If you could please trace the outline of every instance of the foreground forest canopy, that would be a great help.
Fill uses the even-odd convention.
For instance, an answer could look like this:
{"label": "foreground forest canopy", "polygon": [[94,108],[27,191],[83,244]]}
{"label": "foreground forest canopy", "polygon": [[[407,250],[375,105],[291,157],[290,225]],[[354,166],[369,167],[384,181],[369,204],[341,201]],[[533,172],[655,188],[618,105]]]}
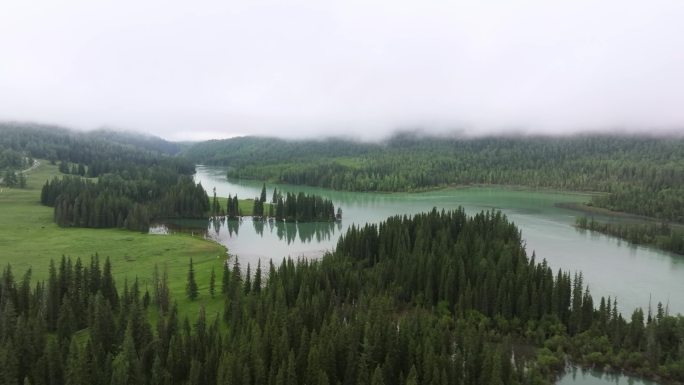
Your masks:
{"label": "foreground forest canopy", "polygon": [[469,139],[427,137],[400,133],[381,143],[363,143],[338,139],[290,141],[270,138],[247,137],[205,142],[188,148],[184,154],[195,162],[229,166],[228,177],[257,179],[354,191],[413,191],[450,185],[471,184],[498,184],[608,193],[593,199],[594,205],[613,210],[654,217],[669,221],[684,222],[684,138],[665,138],[624,135],[585,135],[566,137],[490,137]]}
{"label": "foreground forest canopy", "polygon": [[[547,265],[527,258],[518,229],[499,213],[484,212],[468,219],[463,211],[443,212],[434,211],[412,217],[393,217],[380,224],[350,229],[339,241],[336,250],[319,261],[285,261],[277,267],[271,262],[266,273],[258,266],[254,275],[243,275],[238,261],[226,266],[215,292],[225,300],[222,315],[214,319],[201,311],[194,320],[179,319],[164,273],[157,273],[143,286],[138,278],[117,289],[111,274],[116,267],[96,256],[88,261],[64,258],[51,264],[48,281],[32,283],[30,270],[18,276],[7,265],[0,280],[0,379],[3,384],[134,384],[288,384],[447,384],[548,384],[564,366],[566,356],[587,365],[607,366],[684,381],[684,318],[669,316],[661,304],[653,314],[636,309],[629,322],[618,313],[615,300],[594,301],[579,274],[574,277],[560,271],[555,275]],[[188,295],[199,296],[190,261],[188,273]],[[151,325],[147,313],[156,314]]]}

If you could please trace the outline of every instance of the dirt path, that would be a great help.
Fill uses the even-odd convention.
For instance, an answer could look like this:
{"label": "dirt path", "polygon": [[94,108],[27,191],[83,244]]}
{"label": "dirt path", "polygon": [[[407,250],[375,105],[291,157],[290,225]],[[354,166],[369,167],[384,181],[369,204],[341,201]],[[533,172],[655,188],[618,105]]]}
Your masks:
{"label": "dirt path", "polygon": [[24,170],[18,171],[20,173],[26,173],[35,169],[40,166],[40,162],[38,160],[34,159],[32,166]]}
{"label": "dirt path", "polygon": [[[40,166],[40,162],[38,160],[34,159],[33,163],[29,168],[15,172],[18,173],[16,174],[23,173],[21,174],[29,172],[35,169]],[[1,185],[4,179],[1,176],[0,178],[0,183]]]}

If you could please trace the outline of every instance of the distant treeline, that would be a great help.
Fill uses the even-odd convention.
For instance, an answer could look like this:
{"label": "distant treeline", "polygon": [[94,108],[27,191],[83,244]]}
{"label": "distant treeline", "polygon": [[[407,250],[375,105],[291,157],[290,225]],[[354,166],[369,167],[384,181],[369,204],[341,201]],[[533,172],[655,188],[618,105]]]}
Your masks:
{"label": "distant treeline", "polygon": [[[202,187],[193,183],[191,175],[195,172],[193,163],[186,159],[167,155],[141,146],[146,142],[146,138],[136,142],[132,135],[111,133],[104,136],[103,132],[79,133],[52,127],[0,124],[0,148],[7,148],[2,153],[10,153],[15,166],[20,156],[31,162],[33,158],[45,158],[55,163],[59,162],[59,169],[62,173],[77,175],[58,178],[46,182],[41,193],[42,204],[54,207],[54,221],[62,226],[95,227],[121,227],[138,230],[147,230],[151,219],[171,217],[206,217],[209,212],[208,197]],[[24,176],[20,174],[16,176],[19,185]],[[80,177],[98,178],[95,182]],[[117,142],[116,138],[126,139]]]}
{"label": "distant treeline", "polygon": [[[5,164],[10,168],[25,167],[32,163],[33,158],[45,159],[58,166],[60,173],[75,175],[46,181],[41,193],[41,203],[54,208],[54,220],[61,226],[96,227],[118,227],[146,231],[151,219],[180,217],[189,218],[208,217],[210,210],[208,197],[201,185],[196,185],[191,179],[195,171],[194,164],[186,158],[173,156],[181,150],[179,145],[154,137],[103,130],[88,132],[76,132],[57,127],[31,124],[0,123],[0,165]],[[26,179],[20,174],[6,180],[20,185]],[[97,178],[96,181],[81,178]]]}
{"label": "distant treeline", "polygon": [[0,186],[25,188],[27,185],[27,179],[25,174],[21,172],[16,172],[12,170],[8,169],[2,174],[0,174]]}
{"label": "distant treeline", "polygon": [[187,296],[194,301],[218,296],[225,306],[217,318],[209,318],[202,307],[196,320],[180,319],[169,290],[167,275],[156,270],[150,286],[141,286],[136,278],[117,291],[109,261],[101,266],[97,257],[85,262],[66,258],[51,264],[48,281],[32,284],[30,270],[18,279],[8,265],[0,278],[0,381],[9,384],[58,385],[162,384],[205,385],[388,384],[501,385],[550,384],[565,364],[565,358],[600,368],[611,367],[668,380],[684,380],[684,318],[670,316],[660,303],[654,313],[636,310],[628,321],[617,311],[616,300],[602,299],[597,306],[580,276],[559,271],[556,276],[546,264],[527,258],[519,230],[500,213],[481,213],[469,219],[463,211],[441,212],[435,211],[410,217],[394,217],[380,224],[352,228],[340,239],[336,250],[319,261],[285,259],[277,268],[272,262],[263,273],[260,265],[243,276],[238,260],[224,266],[222,278],[211,276],[206,293],[196,281],[192,261],[188,263]]}
{"label": "distant treeline", "polygon": [[32,164],[32,160],[29,159],[20,152],[14,150],[10,148],[3,148],[0,145],[0,170],[19,170],[27,168]]}
{"label": "distant treeline", "polygon": [[[297,194],[287,192],[285,196],[275,188],[270,203],[266,202],[266,185],[264,184],[261,195],[254,198],[251,213],[252,216],[258,218],[273,218],[277,221],[298,222],[318,222],[333,221],[342,219],[342,212],[340,208],[336,213],[332,201],[317,195],[311,195],[300,192]],[[229,218],[236,218],[243,215],[237,195],[228,197],[226,204],[225,209],[221,206],[219,199],[214,191],[211,208],[214,215],[225,215]]]}
{"label": "distant treeline", "polygon": [[584,191],[598,191],[612,193],[594,200],[596,206],[684,223],[684,138],[658,138],[641,136],[591,135],[567,137],[490,137],[470,139],[423,137],[401,133],[381,143],[361,143],[343,140],[309,141],[290,141],[268,138],[247,137],[200,143],[188,149],[186,155],[197,162],[229,166],[228,177],[257,179],[354,191],[412,191],[461,184],[497,184]]}
{"label": "distant treeline", "polygon": [[[159,155],[177,155],[182,148],[179,144],[166,141],[156,137],[112,131],[100,130],[84,132],[74,131],[55,126],[23,123],[0,123],[0,149],[11,149],[22,154],[52,161],[66,161],[74,163],[92,164],[99,160],[106,159],[120,163],[124,160],[135,162],[145,158],[152,160]],[[148,155],[143,158],[142,154]]]}
{"label": "distant treeline", "polygon": [[0,145],[0,185],[10,187],[14,187],[25,188],[27,183],[26,175],[18,171],[24,170],[33,164],[33,159],[25,156],[20,152],[8,148],[4,149]]}
{"label": "distant treeline", "polygon": [[628,241],[634,244],[640,244],[649,245],[667,251],[679,254],[684,255],[684,231],[672,229],[672,227],[666,223],[619,223],[599,222],[585,216],[576,218],[576,226],[581,229],[595,231],[620,238]]}

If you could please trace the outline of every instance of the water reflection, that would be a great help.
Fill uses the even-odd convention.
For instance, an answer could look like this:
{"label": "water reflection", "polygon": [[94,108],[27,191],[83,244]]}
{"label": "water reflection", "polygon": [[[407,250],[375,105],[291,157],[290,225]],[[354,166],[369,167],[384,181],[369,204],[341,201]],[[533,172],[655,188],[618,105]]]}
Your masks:
{"label": "water reflection", "polygon": [[168,220],[153,224],[150,230],[152,234],[186,233],[216,240],[220,240],[222,232],[227,232],[229,237],[237,236],[240,228],[246,222],[251,222],[255,233],[261,237],[275,234],[279,240],[284,241],[289,245],[298,241],[302,243],[318,243],[332,240],[334,235],[341,232],[343,228],[341,221],[333,222],[321,222],[303,223],[287,222],[271,220],[256,220],[250,217],[243,217],[239,219],[227,219],[223,217],[218,217],[205,220]]}
{"label": "water reflection", "polygon": [[314,242],[318,243],[331,240],[333,235],[341,232],[343,228],[341,221],[335,222],[323,222],[301,223],[254,219],[250,217],[243,217],[239,219],[229,219],[223,218],[213,218],[208,221],[214,234],[208,233],[202,223],[188,223],[181,221],[157,223],[151,233],[186,232],[190,231],[215,240],[220,238],[221,231],[227,231],[229,237],[237,236],[240,228],[246,222],[251,222],[255,233],[261,237],[275,234],[279,240],[284,241],[289,245],[297,241],[304,243]]}
{"label": "water reflection", "polygon": [[228,219],[224,217],[217,217],[207,220],[169,220],[153,224],[149,233],[160,234],[176,233],[180,232],[203,237],[220,243],[227,247],[231,255],[236,255],[248,262],[256,263],[258,259],[278,259],[288,255],[294,257],[320,257],[324,252],[333,249],[344,228],[342,221],[326,222],[298,223],[256,219],[249,217],[244,217],[237,219]]}
{"label": "water reflection", "polygon": [[649,380],[640,379],[619,373],[611,373],[590,369],[584,369],[570,366],[556,384],[559,385],[606,385],[610,384],[619,385],[657,385],[657,383]]}
{"label": "water reflection", "polygon": [[255,232],[259,235],[263,237],[264,227],[266,221],[260,220],[254,220],[252,221],[254,228]]}
{"label": "water reflection", "polygon": [[162,222],[153,223],[150,227],[149,234],[156,234],[184,233],[196,236],[208,237],[209,229],[213,224],[211,220],[203,219],[169,219]]}

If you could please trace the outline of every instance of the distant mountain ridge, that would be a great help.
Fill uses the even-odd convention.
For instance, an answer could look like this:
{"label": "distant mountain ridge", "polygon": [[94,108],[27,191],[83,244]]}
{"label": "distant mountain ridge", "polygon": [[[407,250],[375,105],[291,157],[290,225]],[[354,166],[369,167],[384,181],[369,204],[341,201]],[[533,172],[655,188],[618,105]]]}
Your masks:
{"label": "distant mountain ridge", "polygon": [[0,146],[18,151],[25,151],[29,150],[37,145],[37,140],[49,147],[54,147],[64,145],[69,142],[84,140],[97,141],[131,147],[137,149],[165,155],[173,156],[179,154],[183,147],[180,143],[171,142],[159,137],[131,132],[108,129],[101,129],[90,131],[78,131],[55,125],[21,122],[0,122]]}

